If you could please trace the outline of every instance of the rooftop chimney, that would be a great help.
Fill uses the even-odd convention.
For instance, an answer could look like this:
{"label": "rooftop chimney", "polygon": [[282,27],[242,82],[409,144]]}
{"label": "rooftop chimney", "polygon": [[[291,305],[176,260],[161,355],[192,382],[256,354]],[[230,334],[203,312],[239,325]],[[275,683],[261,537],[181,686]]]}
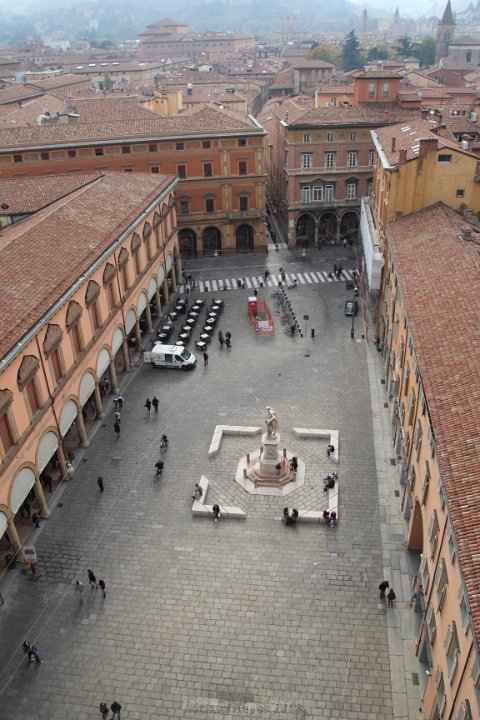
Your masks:
{"label": "rooftop chimney", "polygon": [[438,148],[438,138],[426,138],[424,139],[420,139],[420,143],[419,156],[420,159],[425,159],[429,152],[436,151]]}
{"label": "rooftop chimney", "polygon": [[407,159],[407,150],[405,149],[400,149],[399,152],[399,165],[402,165],[406,163]]}
{"label": "rooftop chimney", "polygon": [[391,152],[394,153],[396,149],[396,139],[397,138],[393,137],[391,139]]}

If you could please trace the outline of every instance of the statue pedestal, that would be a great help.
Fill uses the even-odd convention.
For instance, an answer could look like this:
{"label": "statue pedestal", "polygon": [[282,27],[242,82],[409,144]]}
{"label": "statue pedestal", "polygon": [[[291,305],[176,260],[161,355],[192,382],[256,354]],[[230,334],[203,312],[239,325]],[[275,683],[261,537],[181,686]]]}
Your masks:
{"label": "statue pedestal", "polygon": [[278,451],[280,440],[280,436],[277,432],[274,436],[270,437],[265,432],[262,436],[262,446],[263,450],[260,458],[259,467],[261,475],[268,476],[276,476],[277,474],[275,467],[280,461],[279,453]]}

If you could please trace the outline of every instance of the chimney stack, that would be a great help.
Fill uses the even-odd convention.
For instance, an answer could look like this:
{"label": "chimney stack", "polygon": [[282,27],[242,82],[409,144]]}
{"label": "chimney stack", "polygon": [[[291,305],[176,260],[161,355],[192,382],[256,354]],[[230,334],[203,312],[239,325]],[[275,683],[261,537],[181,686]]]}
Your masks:
{"label": "chimney stack", "polygon": [[436,151],[438,148],[438,138],[426,138],[424,139],[420,139],[419,158],[421,159],[425,159],[429,152]]}
{"label": "chimney stack", "polygon": [[407,159],[407,150],[405,149],[400,149],[399,152],[399,165],[402,165],[406,163]]}
{"label": "chimney stack", "polygon": [[392,137],[391,140],[391,152],[394,153],[396,149],[396,137]]}

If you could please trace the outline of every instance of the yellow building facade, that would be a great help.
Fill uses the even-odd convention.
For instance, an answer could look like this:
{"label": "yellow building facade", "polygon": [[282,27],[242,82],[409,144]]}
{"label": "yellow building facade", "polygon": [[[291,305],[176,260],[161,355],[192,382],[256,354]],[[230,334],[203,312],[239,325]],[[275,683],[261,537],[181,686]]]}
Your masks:
{"label": "yellow building facade", "polygon": [[[102,418],[104,393],[118,392],[118,373],[131,371],[131,349],[141,351],[142,329],[152,331],[152,315],[158,316],[176,285],[181,269],[176,223],[174,190],[177,178],[147,174],[100,173],[77,176],[78,188],[62,187],[62,176],[49,179],[53,194],[41,187],[45,180],[34,178],[2,182],[2,195],[20,206],[26,197],[45,193],[43,206],[22,221],[1,229],[0,254],[0,311],[5,332],[0,337],[0,548],[23,560],[23,539],[32,524],[22,518],[26,500],[36,514],[47,519],[49,511],[44,488],[52,489],[52,483],[72,476],[68,462],[78,443],[88,446],[86,426],[93,418]],[[31,283],[31,267],[35,268],[36,283]]]}

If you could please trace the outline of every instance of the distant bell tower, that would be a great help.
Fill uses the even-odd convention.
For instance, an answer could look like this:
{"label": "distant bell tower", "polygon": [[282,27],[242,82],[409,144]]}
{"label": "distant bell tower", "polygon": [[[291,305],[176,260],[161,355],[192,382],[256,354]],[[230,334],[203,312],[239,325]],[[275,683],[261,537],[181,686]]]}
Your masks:
{"label": "distant bell tower", "polygon": [[448,0],[444,13],[437,27],[436,52],[436,61],[443,57],[448,56],[448,48],[454,37],[455,29],[455,23],[452,12],[450,0]]}

